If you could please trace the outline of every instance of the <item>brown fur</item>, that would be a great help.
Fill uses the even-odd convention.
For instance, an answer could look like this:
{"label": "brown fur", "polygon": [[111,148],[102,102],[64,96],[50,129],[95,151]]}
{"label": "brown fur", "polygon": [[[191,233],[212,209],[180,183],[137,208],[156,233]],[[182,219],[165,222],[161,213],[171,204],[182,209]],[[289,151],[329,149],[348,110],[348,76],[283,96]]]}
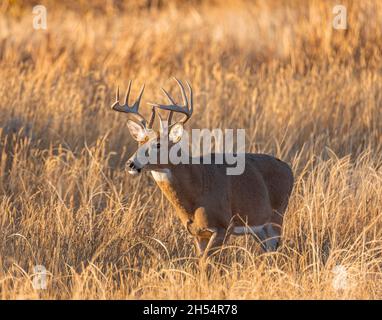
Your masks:
{"label": "brown fur", "polygon": [[196,237],[200,245],[203,239],[209,239],[215,231],[216,235],[212,245],[220,246],[232,226],[242,226],[246,223],[250,226],[254,226],[272,223],[276,225],[276,231],[281,234],[282,219],[293,187],[293,175],[289,165],[271,156],[262,154],[246,154],[245,169],[242,175],[226,175],[226,165],[210,164],[189,164],[169,165],[165,167],[171,171],[171,180],[167,182],[157,182],[162,191],[175,208],[179,218],[192,235]]}

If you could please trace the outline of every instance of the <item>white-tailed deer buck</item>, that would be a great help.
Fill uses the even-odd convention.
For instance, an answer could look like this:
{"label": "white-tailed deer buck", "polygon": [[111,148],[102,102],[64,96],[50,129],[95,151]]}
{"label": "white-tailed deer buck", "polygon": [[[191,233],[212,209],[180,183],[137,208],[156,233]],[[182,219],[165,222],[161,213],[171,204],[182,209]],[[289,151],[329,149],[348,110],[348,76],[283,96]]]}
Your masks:
{"label": "white-tailed deer buck", "polygon": [[[283,218],[293,186],[293,174],[291,169],[287,164],[276,158],[269,155],[245,153],[245,171],[240,175],[226,175],[226,164],[161,164],[161,162],[142,164],[139,159],[138,153],[143,150],[157,155],[158,159],[162,142],[168,144],[167,152],[172,146],[180,141],[183,134],[184,126],[193,113],[193,96],[192,89],[188,82],[189,97],[187,97],[183,84],[175,78],[179,86],[183,100],[183,105],[176,104],[174,100],[163,88],[162,90],[171,104],[167,105],[152,103],[152,115],[148,123],[138,111],[144,88],[140,92],[139,97],[132,106],[127,105],[131,87],[130,81],[124,104],[120,105],[118,89],[116,101],[111,107],[116,111],[128,113],[134,116],[136,121],[128,120],[128,127],[132,136],[139,144],[138,149],[128,161],[127,166],[130,174],[136,175],[140,173],[142,169],[150,170],[155,180],[162,191],[175,208],[178,216],[183,224],[194,237],[198,254],[203,255],[212,249],[220,247],[229,235],[252,234],[261,244],[263,249],[267,251],[276,250],[280,240]],[[152,128],[156,113],[156,108],[168,111],[168,132],[163,139],[163,130],[165,122],[159,112],[160,126],[159,132]],[[178,121],[172,123],[174,113],[180,113],[183,117]]]}

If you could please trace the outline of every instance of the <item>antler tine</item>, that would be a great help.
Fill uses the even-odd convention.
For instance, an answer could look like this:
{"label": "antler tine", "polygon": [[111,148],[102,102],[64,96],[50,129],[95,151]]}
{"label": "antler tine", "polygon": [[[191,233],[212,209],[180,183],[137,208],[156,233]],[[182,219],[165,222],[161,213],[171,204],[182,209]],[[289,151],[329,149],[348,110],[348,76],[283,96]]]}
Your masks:
{"label": "antler tine", "polygon": [[116,97],[116,102],[120,101],[119,100],[119,86],[117,86]]}
{"label": "antler tine", "polygon": [[[162,87],[161,89],[162,91],[166,96],[170,102],[171,103],[175,105],[176,104],[172,98],[166,90]],[[169,116],[168,114],[167,121],[169,127],[171,124],[172,119],[173,115],[173,111],[170,111]]]}
{"label": "antler tine", "polygon": [[166,96],[170,102],[171,103],[174,105],[176,104],[168,92],[162,87],[161,89],[162,91]]}
{"label": "antler tine", "polygon": [[170,111],[169,115],[168,115],[167,120],[169,127],[171,124],[173,115],[173,111]]}
{"label": "antler tine", "polygon": [[154,107],[157,107],[163,110],[171,111],[168,117],[169,124],[170,122],[174,112],[182,113],[185,116],[179,122],[185,124],[191,116],[193,111],[193,104],[192,89],[190,85],[187,80],[187,85],[189,89],[190,93],[190,100],[188,101],[186,93],[183,85],[181,81],[174,77],[175,82],[176,81],[180,88],[183,101],[184,105],[179,105],[174,102],[174,100],[165,89],[162,88],[163,93],[164,93],[170,102],[172,104],[168,105],[164,105],[155,103],[148,103]]}
{"label": "antler tine", "polygon": [[189,82],[186,80],[187,85],[189,90],[190,96],[190,107],[189,109],[190,111],[191,116],[193,112],[193,93],[192,88]]}
{"label": "antler tine", "polygon": [[174,78],[174,79],[178,84],[180,88],[182,96],[183,102],[184,104],[187,108],[188,110],[188,103],[184,88],[182,83],[175,77]]}
{"label": "antler tine", "polygon": [[127,105],[128,105],[129,96],[130,94],[132,81],[130,79],[129,83],[127,91],[126,90],[125,100],[124,104]]}
{"label": "antler tine", "polygon": [[141,89],[140,93],[136,101],[133,105],[133,108],[136,109],[137,113],[138,111],[138,110],[140,103],[145,87],[145,85],[143,85]]}
{"label": "antler tine", "polygon": [[[136,100],[132,106],[128,105],[129,96],[130,94],[132,81],[130,79],[129,83],[125,98],[125,101],[123,105],[120,104],[119,97],[119,87],[117,87],[116,97],[116,101],[114,103],[111,108],[116,111],[126,113],[132,114],[134,116],[140,121],[142,125],[146,126],[146,121],[144,118],[138,111],[140,103],[145,87],[145,85],[142,86],[140,93],[137,100]],[[150,122],[152,121],[154,120],[150,120]]]}
{"label": "antler tine", "polygon": [[155,114],[155,109],[156,108],[152,107],[152,111],[150,120],[148,126],[148,128],[152,128],[154,123],[155,117],[156,112]]}

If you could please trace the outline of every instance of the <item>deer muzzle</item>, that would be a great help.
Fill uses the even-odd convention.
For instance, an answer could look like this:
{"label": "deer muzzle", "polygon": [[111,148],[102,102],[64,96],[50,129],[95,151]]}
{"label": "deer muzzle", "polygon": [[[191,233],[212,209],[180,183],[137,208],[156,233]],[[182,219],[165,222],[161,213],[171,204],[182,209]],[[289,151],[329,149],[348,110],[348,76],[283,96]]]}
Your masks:
{"label": "deer muzzle", "polygon": [[126,164],[127,169],[129,174],[133,175],[137,175],[141,172],[142,168],[140,168],[137,164],[136,165],[134,161],[129,160]]}

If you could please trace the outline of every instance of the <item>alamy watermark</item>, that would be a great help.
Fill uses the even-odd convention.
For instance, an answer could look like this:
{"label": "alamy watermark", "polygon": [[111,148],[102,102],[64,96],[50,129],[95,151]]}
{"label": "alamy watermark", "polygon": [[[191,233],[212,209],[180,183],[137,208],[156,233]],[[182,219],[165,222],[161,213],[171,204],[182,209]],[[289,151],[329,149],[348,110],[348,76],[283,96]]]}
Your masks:
{"label": "alamy watermark", "polygon": [[343,290],[347,288],[348,286],[348,273],[345,267],[341,265],[338,265],[334,267],[332,271],[333,272],[333,276],[332,285],[335,290]]}
{"label": "alamy watermark", "polygon": [[46,30],[47,28],[47,10],[45,6],[41,5],[37,5],[32,8],[33,17],[33,22],[32,22],[34,30]]}
{"label": "alamy watermark", "polygon": [[179,129],[168,128],[165,124],[160,131],[159,136],[153,135],[150,138],[150,133],[143,131],[138,139],[140,145],[137,151],[130,159],[138,168],[142,168],[148,164],[152,165],[185,164],[222,164],[226,165],[226,175],[241,175],[245,169],[245,129],[215,129],[211,130],[207,129],[192,129],[190,133],[181,127],[179,132],[173,132]]}
{"label": "alamy watermark", "polygon": [[333,7],[333,11],[332,11],[335,16],[334,16],[332,24],[333,28],[337,30],[346,30],[347,28],[347,8],[343,5],[337,5]]}
{"label": "alamy watermark", "polygon": [[[339,4],[334,6],[332,12],[334,16],[332,23],[333,28],[337,30],[347,30],[347,8],[343,5]],[[32,8],[33,18],[33,28],[37,30],[47,30],[47,8],[43,5],[37,5]]]}
{"label": "alamy watermark", "polygon": [[37,265],[33,268],[32,285],[33,289],[38,290],[43,290],[47,289],[47,271],[44,265]]}

